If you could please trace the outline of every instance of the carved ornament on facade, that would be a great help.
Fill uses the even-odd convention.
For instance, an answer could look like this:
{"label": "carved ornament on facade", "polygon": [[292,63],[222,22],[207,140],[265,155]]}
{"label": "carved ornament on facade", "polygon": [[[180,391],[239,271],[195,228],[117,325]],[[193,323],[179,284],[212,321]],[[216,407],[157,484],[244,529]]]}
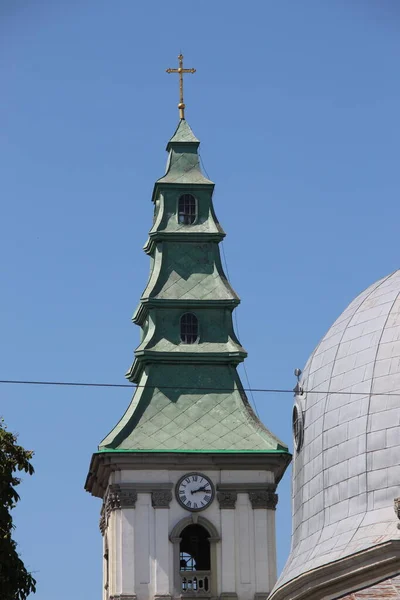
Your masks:
{"label": "carved ornament on facade", "polygon": [[157,491],[152,491],[151,495],[152,503],[153,508],[169,508],[172,497],[172,492],[169,490],[155,490]]}
{"label": "carved ornament on facade", "polygon": [[105,531],[107,526],[106,517],[103,510],[102,510],[99,522],[99,526],[101,534],[104,536]]}
{"label": "carved ornament on facade", "polygon": [[235,491],[218,491],[217,494],[217,498],[221,509],[235,509],[236,502],[237,498],[237,492]]}
{"label": "carved ornament on facade", "polygon": [[[400,497],[394,499],[394,507],[395,515],[396,513],[398,519],[400,520]],[[400,522],[397,527],[400,529]]]}
{"label": "carved ornament on facade", "polygon": [[272,491],[264,490],[257,491],[249,491],[249,498],[253,509],[271,509],[275,511],[278,500],[278,495]]}
{"label": "carved ornament on facade", "polygon": [[113,510],[124,508],[134,508],[137,500],[137,493],[135,490],[122,488],[119,484],[113,484],[109,486],[109,489],[105,504],[105,510],[107,517],[107,521],[110,514]]}

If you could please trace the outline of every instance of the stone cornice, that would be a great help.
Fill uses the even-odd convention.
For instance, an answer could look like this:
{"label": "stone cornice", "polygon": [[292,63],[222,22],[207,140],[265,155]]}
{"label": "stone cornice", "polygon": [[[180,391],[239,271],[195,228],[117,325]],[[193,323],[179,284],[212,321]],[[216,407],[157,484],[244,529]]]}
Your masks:
{"label": "stone cornice", "polygon": [[275,492],[277,485],[274,483],[221,483],[216,486],[217,490],[222,491],[235,491],[238,493],[246,493],[252,491],[270,491]]}
{"label": "stone cornice", "polygon": [[360,552],[350,555],[318,568],[307,572],[283,584],[272,592],[269,600],[319,600],[334,600],[359,589],[374,585],[386,578],[396,575],[400,572],[400,540],[392,540],[383,544],[379,544]]}
{"label": "stone cornice", "polygon": [[[275,451],[269,452],[187,452],[100,452],[93,455],[85,485],[85,489],[95,496],[104,498],[111,473],[115,471],[128,470],[165,469],[174,470],[198,470],[217,469],[271,471],[274,475],[275,485],[279,482],[285,470],[291,459],[291,455],[286,451],[280,452]],[[218,491],[228,490],[227,486],[217,487]],[[257,487],[270,489],[269,485]]]}

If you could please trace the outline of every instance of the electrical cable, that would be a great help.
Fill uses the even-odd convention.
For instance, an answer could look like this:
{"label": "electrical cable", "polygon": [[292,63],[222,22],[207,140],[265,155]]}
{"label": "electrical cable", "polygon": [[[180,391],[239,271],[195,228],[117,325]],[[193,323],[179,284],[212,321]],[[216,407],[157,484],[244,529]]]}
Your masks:
{"label": "electrical cable", "polygon": [[[148,385],[123,384],[107,383],[72,382],[64,381],[14,380],[0,380],[0,384],[25,385],[60,386],[83,387],[112,388],[128,388],[135,389],[140,388],[157,389],[161,390],[166,389],[190,391],[196,390],[200,392],[209,391],[214,393],[219,392],[230,392],[235,391],[231,388],[202,387],[192,386],[188,386]],[[333,395],[366,396],[400,397],[400,393],[362,392],[341,391],[319,390],[313,390],[301,389],[300,396],[310,394]],[[293,394],[296,392],[292,389],[268,388],[242,388],[244,392],[263,393]]]}

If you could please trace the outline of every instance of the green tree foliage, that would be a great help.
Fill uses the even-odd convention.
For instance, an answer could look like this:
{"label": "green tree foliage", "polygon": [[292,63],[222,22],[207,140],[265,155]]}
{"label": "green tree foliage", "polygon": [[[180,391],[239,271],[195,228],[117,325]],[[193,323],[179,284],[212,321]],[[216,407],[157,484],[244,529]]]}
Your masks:
{"label": "green tree foliage", "polygon": [[1,600],[25,600],[30,593],[35,591],[36,582],[32,576],[26,569],[17,551],[17,543],[11,538],[14,528],[11,511],[16,505],[20,498],[15,488],[20,484],[21,480],[15,476],[16,472],[23,471],[31,475],[35,471],[30,461],[33,455],[33,451],[27,451],[21,446],[17,445],[17,436],[7,431],[4,421],[0,418],[0,594]]}

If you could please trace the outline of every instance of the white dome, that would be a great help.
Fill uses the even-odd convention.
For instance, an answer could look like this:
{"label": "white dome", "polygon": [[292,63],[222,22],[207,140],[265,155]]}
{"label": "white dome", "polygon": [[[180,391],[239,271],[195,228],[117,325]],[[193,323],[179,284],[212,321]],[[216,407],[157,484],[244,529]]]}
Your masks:
{"label": "white dome", "polygon": [[309,571],[392,540],[399,540],[398,520],[394,511],[394,500],[400,494],[400,272],[396,271],[368,288],[355,299],[336,321],[314,351],[305,367],[300,384],[306,393],[296,398],[304,417],[303,443],[293,460],[293,529],[291,554],[275,589],[279,588],[287,582]]}

